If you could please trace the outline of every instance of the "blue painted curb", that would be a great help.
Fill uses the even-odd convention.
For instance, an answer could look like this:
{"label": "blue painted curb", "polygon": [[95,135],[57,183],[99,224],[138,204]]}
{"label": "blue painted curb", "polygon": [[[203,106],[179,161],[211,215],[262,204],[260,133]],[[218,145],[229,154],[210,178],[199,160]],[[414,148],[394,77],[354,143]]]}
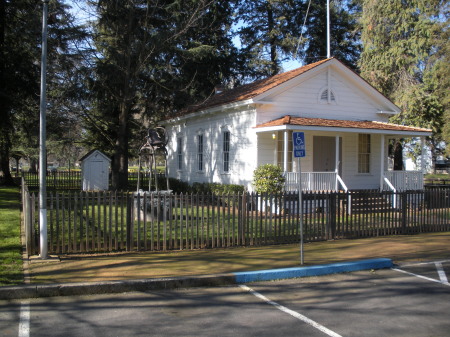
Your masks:
{"label": "blue painted curb", "polygon": [[371,259],[348,262],[320,265],[305,267],[300,267],[276,269],[250,272],[240,272],[234,273],[236,278],[236,283],[244,283],[260,281],[267,281],[281,279],[294,278],[323,275],[372,269],[392,268],[393,264],[392,260],[387,258],[378,258],[376,259]]}

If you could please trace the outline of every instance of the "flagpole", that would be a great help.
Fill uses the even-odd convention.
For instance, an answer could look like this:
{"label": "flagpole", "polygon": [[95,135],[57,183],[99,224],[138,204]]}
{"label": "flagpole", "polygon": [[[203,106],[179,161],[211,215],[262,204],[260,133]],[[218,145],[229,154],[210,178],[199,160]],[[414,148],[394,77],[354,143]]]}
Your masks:
{"label": "flagpole", "polygon": [[330,7],[329,0],[327,0],[327,58],[329,58],[331,57],[330,48]]}
{"label": "flagpole", "polygon": [[47,225],[46,190],[46,175],[47,171],[46,152],[46,71],[47,47],[47,34],[48,0],[43,0],[42,44],[41,67],[40,105],[40,131],[39,154],[39,218],[40,240],[40,259],[48,259],[48,248]]}

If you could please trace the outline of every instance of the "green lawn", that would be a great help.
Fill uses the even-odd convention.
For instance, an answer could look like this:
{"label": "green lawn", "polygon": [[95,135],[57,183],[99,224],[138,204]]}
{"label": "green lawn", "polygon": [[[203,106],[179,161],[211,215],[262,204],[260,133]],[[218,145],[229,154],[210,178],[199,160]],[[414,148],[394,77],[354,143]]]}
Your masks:
{"label": "green lawn", "polygon": [[23,283],[22,254],[22,246],[20,240],[20,193],[18,187],[0,187],[0,286],[9,285],[14,285]]}

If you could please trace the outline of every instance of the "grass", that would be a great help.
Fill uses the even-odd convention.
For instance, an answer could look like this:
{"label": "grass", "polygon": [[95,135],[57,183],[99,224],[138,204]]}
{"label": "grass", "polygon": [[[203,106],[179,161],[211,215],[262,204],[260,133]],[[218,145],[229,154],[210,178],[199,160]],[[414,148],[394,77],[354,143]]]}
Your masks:
{"label": "grass", "polygon": [[0,187],[0,286],[13,285],[23,283],[22,252],[22,247],[20,239],[20,197],[19,188],[15,187]]}
{"label": "grass", "polygon": [[426,174],[424,178],[427,179],[450,179],[450,175],[449,174],[441,173],[439,174]]}
{"label": "grass", "polygon": [[[178,277],[192,275],[218,274],[245,271],[268,269],[296,267],[300,266],[299,259],[299,244],[294,244],[282,245],[260,246],[216,249],[174,251],[168,252],[140,252],[109,254],[86,254],[61,256],[61,263],[35,263],[30,265],[31,271],[31,283],[96,282],[118,280],[169,277]],[[441,260],[450,258],[450,252],[448,248],[450,243],[450,232],[412,235],[391,236],[353,240],[337,240],[306,243],[304,247],[305,265],[314,265],[383,257],[390,258],[396,262]]]}

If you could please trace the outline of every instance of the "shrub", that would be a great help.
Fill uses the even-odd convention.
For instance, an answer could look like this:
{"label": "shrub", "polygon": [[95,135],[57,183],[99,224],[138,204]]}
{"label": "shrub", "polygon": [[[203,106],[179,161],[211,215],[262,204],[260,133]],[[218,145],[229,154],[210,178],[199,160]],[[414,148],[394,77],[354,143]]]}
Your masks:
{"label": "shrub", "polygon": [[260,166],[254,171],[253,178],[253,184],[255,188],[256,192],[260,193],[273,194],[282,193],[285,181],[285,177],[283,176],[283,172],[281,168],[275,165],[271,164],[266,164],[261,166]]}
{"label": "shrub", "polygon": [[[175,178],[169,178],[169,186],[171,190],[175,193],[184,193],[188,192],[190,188],[188,183]],[[159,179],[158,182],[159,186],[164,186],[165,189],[166,183],[164,176],[160,181]]]}
{"label": "shrub", "polygon": [[245,190],[244,186],[240,185],[227,184],[211,183],[193,183],[191,190],[194,193],[205,193],[205,194],[209,193],[217,195],[241,193],[245,191]]}

